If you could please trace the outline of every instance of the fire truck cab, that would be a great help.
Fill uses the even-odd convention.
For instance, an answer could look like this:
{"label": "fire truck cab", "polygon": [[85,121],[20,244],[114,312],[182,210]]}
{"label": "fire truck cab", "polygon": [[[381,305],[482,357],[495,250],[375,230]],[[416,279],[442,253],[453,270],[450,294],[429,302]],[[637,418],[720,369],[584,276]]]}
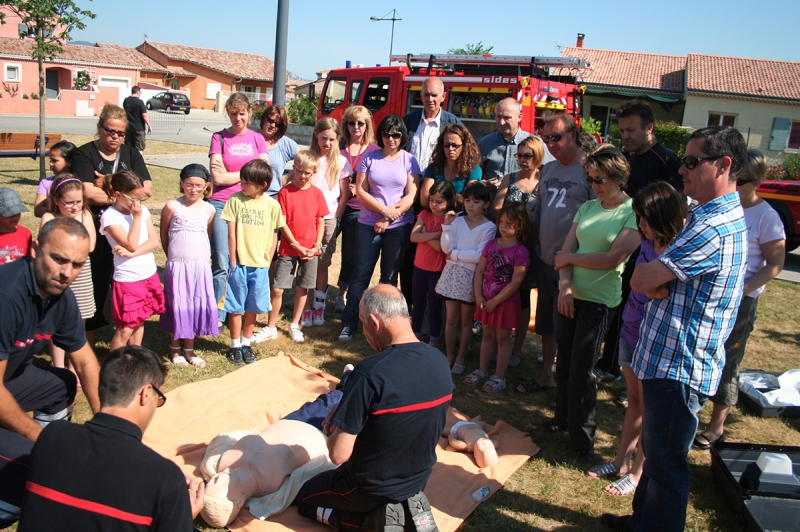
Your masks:
{"label": "fire truck cab", "polygon": [[404,115],[423,106],[420,97],[423,80],[433,76],[439,77],[444,82],[446,93],[443,108],[460,118],[477,139],[496,130],[494,117],[497,102],[511,96],[521,103],[523,116],[520,126],[525,131],[536,133],[543,128],[543,112],[569,113],[579,121],[582,90],[577,84],[577,76],[591,65],[581,58],[478,55],[427,54],[417,55],[391,55],[392,66],[341,68],[330,71],[319,99],[317,118],[332,117],[340,121],[345,109],[352,105],[362,105],[372,112],[375,126],[388,114]]}

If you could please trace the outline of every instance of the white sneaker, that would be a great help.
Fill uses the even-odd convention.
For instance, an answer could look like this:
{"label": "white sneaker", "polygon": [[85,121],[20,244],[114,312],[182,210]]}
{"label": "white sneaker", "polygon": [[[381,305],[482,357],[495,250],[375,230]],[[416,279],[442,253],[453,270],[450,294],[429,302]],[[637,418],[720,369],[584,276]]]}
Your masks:
{"label": "white sneaker", "polygon": [[324,315],[324,307],[320,307],[313,310],[313,326],[322,326],[325,324]]}
{"label": "white sneaker", "polygon": [[346,297],[344,296],[337,296],[334,303],[334,312],[337,313],[343,313],[346,305]]}
{"label": "white sneaker", "polygon": [[289,329],[289,333],[293,341],[297,343],[304,343],[304,335],[297,324],[290,324]]}
{"label": "white sneaker", "polygon": [[263,341],[270,340],[274,340],[278,338],[278,334],[277,327],[271,327],[265,326],[258,331],[253,335],[251,339],[251,343],[259,343]]}
{"label": "white sneaker", "polygon": [[313,326],[313,314],[312,310],[303,310],[302,316],[300,324],[304,327],[309,327]]}

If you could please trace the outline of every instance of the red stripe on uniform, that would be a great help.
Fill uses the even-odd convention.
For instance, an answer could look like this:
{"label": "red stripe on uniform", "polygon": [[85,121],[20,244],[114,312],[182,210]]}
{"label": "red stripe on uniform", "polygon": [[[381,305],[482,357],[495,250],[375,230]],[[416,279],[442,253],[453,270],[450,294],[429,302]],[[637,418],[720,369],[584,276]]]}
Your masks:
{"label": "red stripe on uniform", "polygon": [[447,396],[431,401],[413,404],[405,406],[377,411],[373,412],[373,415],[378,415],[400,413],[415,411],[431,408],[442,404],[452,399],[452,394],[448,394]]}
{"label": "red stripe on uniform", "polygon": [[139,525],[150,526],[153,521],[152,517],[138,515],[127,512],[102,504],[74,497],[52,489],[28,481],[26,484],[26,489],[31,492],[47,499],[69,506],[85,510],[107,516]]}

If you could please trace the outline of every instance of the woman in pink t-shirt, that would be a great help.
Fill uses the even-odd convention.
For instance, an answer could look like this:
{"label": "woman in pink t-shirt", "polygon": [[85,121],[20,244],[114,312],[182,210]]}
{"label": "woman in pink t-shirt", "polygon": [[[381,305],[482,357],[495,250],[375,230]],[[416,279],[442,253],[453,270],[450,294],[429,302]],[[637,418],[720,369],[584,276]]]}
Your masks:
{"label": "woman in pink t-shirt", "polygon": [[[215,207],[217,214],[214,218],[211,239],[211,263],[215,298],[219,302],[225,292],[229,265],[228,236],[227,224],[221,217],[222,211],[228,198],[235,193],[241,191],[239,171],[247,162],[258,158],[268,161],[268,150],[263,135],[248,128],[251,120],[251,103],[243,93],[233,93],[226,102],[225,107],[231,122],[231,126],[212,135],[209,154],[213,191],[208,201]],[[225,322],[225,313],[220,309],[219,314],[220,325]]]}

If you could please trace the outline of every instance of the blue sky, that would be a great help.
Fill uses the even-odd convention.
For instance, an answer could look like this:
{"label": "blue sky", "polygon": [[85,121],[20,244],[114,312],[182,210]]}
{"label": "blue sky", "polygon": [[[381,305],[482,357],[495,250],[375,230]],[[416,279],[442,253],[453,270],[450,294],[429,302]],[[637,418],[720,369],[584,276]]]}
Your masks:
{"label": "blue sky", "polygon": [[[439,52],[479,41],[494,46],[493,53],[515,55],[560,55],[557,45],[575,46],[577,32],[586,33],[585,47],[678,55],[700,53],[795,61],[800,61],[800,47],[797,40],[800,5],[799,0],[767,0],[759,2],[704,0],[641,1],[550,1],[502,3],[526,6],[501,12],[497,1],[374,1],[336,0],[327,2],[291,0],[287,68],[310,80],[318,70],[344,66],[346,60],[367,65],[387,62],[392,22],[371,22],[370,16],[382,17],[396,7],[400,20],[395,25],[394,54]],[[257,0],[253,2],[222,2],[218,0],[168,1],[75,0],[80,7],[95,12],[97,19],[89,21],[85,30],[72,33],[72,39],[136,46],[147,36],[149,40],[261,54],[274,59],[277,0]]]}

